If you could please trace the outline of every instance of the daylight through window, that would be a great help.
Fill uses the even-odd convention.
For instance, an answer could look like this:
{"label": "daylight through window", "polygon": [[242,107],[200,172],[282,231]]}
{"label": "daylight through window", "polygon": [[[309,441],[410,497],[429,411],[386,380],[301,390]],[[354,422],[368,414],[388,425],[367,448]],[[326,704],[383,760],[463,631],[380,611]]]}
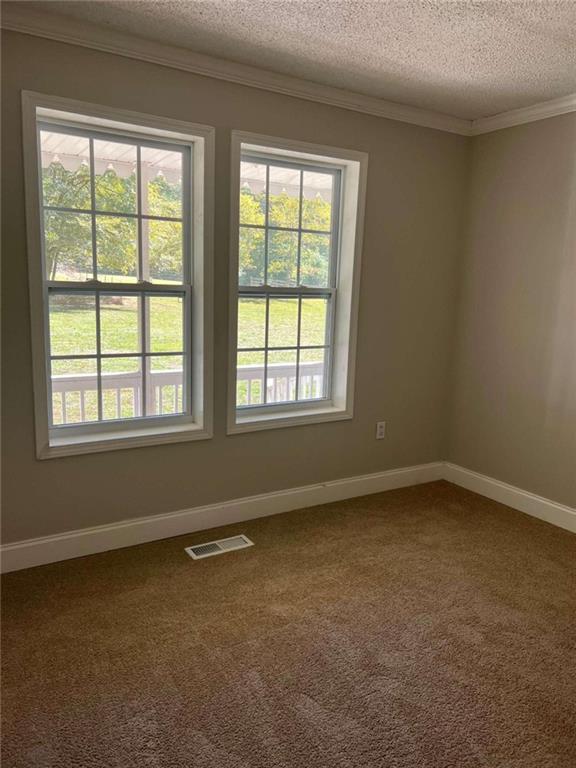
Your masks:
{"label": "daylight through window", "polygon": [[190,201],[191,155],[189,147],[58,124],[39,123],[44,268],[49,333],[48,358],[51,395],[50,424],[55,427],[140,418],[172,416],[190,411],[189,334],[191,266],[190,261]]}
{"label": "daylight through window", "polygon": [[237,359],[237,407],[244,408],[275,404],[315,401],[329,398],[333,319],[336,291],[340,170],[244,153],[241,160],[239,215],[239,253]]}

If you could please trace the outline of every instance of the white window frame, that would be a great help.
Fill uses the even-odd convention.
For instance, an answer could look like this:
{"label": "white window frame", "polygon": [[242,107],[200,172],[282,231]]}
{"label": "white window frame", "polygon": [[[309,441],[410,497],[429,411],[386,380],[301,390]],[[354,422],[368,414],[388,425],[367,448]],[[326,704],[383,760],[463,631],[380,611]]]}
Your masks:
{"label": "white window frame", "polygon": [[[23,91],[22,96],[27,228],[36,440],[36,456],[41,459],[192,440],[212,438],[213,338],[212,274],[214,131],[212,127],[31,92]],[[183,367],[191,396],[187,413],[169,416],[154,416],[50,428],[51,391],[48,361],[48,340],[47,283],[45,276],[43,249],[41,184],[37,124],[46,121],[68,123],[113,134],[174,143],[189,148],[192,158],[191,188],[185,193],[183,202],[188,199],[192,234],[184,251],[189,263],[185,268],[185,288],[191,310],[185,318],[185,332],[189,337],[189,363]],[[139,290],[148,291],[149,282],[122,286],[119,292]],[[85,287],[89,291],[102,286],[88,280]]]}
{"label": "white window frame", "polygon": [[[361,259],[367,174],[368,154],[361,152],[234,130],[231,136],[231,228],[229,306],[228,410],[227,433],[232,434],[276,428],[349,419],[353,417],[356,346]],[[239,244],[239,209],[241,156],[247,154],[309,165],[316,170],[340,171],[340,192],[339,209],[336,214],[337,228],[336,279],[328,291],[335,297],[332,313],[331,346],[332,352],[328,377],[330,385],[329,397],[320,400],[280,403],[258,406],[236,407],[236,389],[238,298],[242,293],[238,280]],[[271,293],[280,295],[284,289],[270,289]],[[285,289],[285,293],[294,295],[294,290]]]}

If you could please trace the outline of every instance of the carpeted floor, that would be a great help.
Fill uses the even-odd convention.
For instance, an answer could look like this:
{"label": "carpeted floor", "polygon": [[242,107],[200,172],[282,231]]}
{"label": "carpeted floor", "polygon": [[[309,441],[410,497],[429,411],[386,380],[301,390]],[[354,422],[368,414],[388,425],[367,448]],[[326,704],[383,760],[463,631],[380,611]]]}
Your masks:
{"label": "carpeted floor", "polygon": [[[3,579],[4,623],[3,768],[128,768],[570,768],[576,765],[576,536],[448,484],[442,482],[370,496],[11,574]],[[240,531],[254,539],[256,547],[201,561],[191,561],[182,547]]]}

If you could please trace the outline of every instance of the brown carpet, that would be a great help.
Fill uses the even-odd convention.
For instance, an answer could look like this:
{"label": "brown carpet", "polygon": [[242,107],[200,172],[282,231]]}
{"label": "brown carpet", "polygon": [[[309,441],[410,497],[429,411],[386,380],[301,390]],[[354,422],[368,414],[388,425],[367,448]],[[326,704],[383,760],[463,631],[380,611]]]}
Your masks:
{"label": "brown carpet", "polygon": [[[455,487],[443,482],[370,496],[12,574],[4,577],[4,684],[3,767],[114,768],[571,768],[576,762],[576,536]],[[257,543],[254,548],[196,562],[184,555],[183,546],[243,531]]]}

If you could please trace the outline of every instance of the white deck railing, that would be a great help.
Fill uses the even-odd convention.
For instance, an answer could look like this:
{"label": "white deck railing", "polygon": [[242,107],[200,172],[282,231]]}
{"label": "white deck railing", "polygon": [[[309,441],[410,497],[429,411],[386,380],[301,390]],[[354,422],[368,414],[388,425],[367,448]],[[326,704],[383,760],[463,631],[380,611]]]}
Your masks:
{"label": "white deck railing", "polygon": [[[267,402],[285,402],[295,398],[296,380],[295,365],[288,363],[275,363],[267,366]],[[237,397],[239,405],[252,405],[261,403],[264,381],[264,367],[260,365],[238,366],[237,381]],[[321,397],[323,392],[324,366],[323,362],[302,362],[299,367],[299,399],[309,399]]]}
{"label": "white deck railing", "polygon": [[[52,391],[55,422],[64,424],[95,420],[97,416],[97,376],[93,374],[66,374],[52,376]],[[103,406],[105,418],[114,419],[133,416],[140,413],[142,401],[142,378],[139,372],[131,373],[102,373]],[[182,401],[182,370],[166,370],[146,374],[147,410],[149,415],[165,415],[179,412]],[[294,398],[296,386],[295,365],[280,363],[267,366],[267,402],[284,402]],[[264,383],[264,367],[260,365],[238,367],[237,386],[239,405],[253,405],[261,402]],[[324,364],[320,362],[305,362],[300,364],[299,383],[299,398],[304,399],[322,397],[324,377]]]}

